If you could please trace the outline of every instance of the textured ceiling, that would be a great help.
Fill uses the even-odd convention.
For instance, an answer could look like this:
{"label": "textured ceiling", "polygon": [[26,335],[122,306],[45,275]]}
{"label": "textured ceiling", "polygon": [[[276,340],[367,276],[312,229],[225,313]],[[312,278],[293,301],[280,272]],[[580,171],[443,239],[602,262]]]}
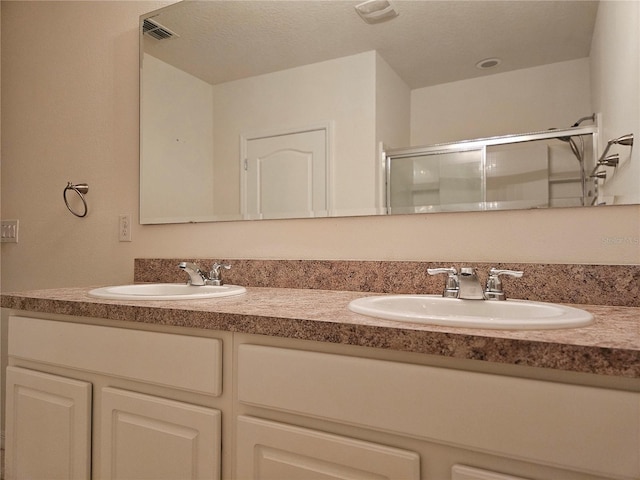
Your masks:
{"label": "textured ceiling", "polygon": [[[386,22],[372,25],[364,23],[353,8],[361,1],[321,0],[262,0],[256,1],[234,0],[186,1],[159,11],[151,18],[178,34],[179,38],[158,41],[145,36],[145,51],[210,83],[215,84],[376,49],[412,89],[421,87],[585,57],[589,55],[598,1],[533,1],[511,0],[493,1],[423,0],[419,1],[397,0],[393,2],[400,16]],[[494,69],[480,70],[475,67],[476,62],[489,57],[499,57],[503,62]]]}

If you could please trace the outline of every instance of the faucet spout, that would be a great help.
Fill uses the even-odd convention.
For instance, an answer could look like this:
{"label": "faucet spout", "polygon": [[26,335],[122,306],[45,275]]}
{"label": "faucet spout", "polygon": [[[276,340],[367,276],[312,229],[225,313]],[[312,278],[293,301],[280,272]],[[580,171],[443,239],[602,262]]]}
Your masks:
{"label": "faucet spout", "polygon": [[485,299],[483,288],[473,268],[465,267],[462,268],[458,277],[459,288],[458,297],[460,299],[483,300]]}
{"label": "faucet spout", "polygon": [[195,286],[201,286],[205,285],[206,276],[205,276],[196,264],[189,262],[182,262],[177,266],[185,271],[190,277],[188,283]]}

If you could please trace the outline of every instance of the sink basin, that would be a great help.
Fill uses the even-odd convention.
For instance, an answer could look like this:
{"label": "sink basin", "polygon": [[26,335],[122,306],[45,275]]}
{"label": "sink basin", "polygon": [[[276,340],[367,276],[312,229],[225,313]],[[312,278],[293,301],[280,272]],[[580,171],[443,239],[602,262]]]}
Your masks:
{"label": "sink basin", "polygon": [[214,285],[195,286],[184,284],[177,284],[168,283],[164,284],[136,284],[104,287],[90,290],[88,295],[99,298],[123,300],[181,300],[202,299],[231,296],[246,293],[245,287],[233,285],[212,286]]}
{"label": "sink basin", "polygon": [[435,325],[495,329],[549,329],[580,327],[593,323],[593,315],[580,309],[556,304],[519,300],[493,301],[455,299],[432,295],[386,295],[359,298],[349,303],[349,309],[357,313],[390,320]]}

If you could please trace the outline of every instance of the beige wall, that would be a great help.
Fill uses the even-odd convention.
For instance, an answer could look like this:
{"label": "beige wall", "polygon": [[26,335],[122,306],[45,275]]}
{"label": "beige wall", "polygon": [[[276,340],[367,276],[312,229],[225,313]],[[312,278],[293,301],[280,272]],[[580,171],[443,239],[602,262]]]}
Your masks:
{"label": "beige wall", "polygon": [[[138,200],[138,85],[137,16],[160,6],[162,2],[14,2],[2,0],[2,218],[20,218],[20,244],[2,244],[2,286],[5,291],[48,287],[122,283],[133,279],[133,259],[137,257],[197,257],[319,259],[377,259],[441,261],[502,261],[621,264],[640,263],[640,206],[535,211],[441,214],[427,215],[147,226],[133,225],[133,243],[118,243],[118,214],[131,213],[137,222]],[[62,202],[62,191],[68,180],[89,183],[89,214],[84,220],[71,216]]]}

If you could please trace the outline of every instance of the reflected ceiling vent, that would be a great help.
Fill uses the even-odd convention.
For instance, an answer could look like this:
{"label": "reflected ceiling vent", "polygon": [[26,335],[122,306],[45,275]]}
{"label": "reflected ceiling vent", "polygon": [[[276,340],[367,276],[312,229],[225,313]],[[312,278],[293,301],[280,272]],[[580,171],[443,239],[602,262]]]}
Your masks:
{"label": "reflected ceiling vent", "polygon": [[489,69],[496,67],[502,63],[502,59],[495,57],[491,58],[484,59],[476,63],[476,68],[484,70]]}
{"label": "reflected ceiling vent", "polygon": [[369,0],[355,6],[356,11],[365,22],[371,24],[380,23],[394,18],[398,16],[398,12],[394,8],[392,4],[387,0]]}
{"label": "reflected ceiling vent", "polygon": [[144,19],[143,24],[143,34],[149,36],[158,40],[163,40],[178,37],[178,35],[167,28],[156,22],[149,19]]}

